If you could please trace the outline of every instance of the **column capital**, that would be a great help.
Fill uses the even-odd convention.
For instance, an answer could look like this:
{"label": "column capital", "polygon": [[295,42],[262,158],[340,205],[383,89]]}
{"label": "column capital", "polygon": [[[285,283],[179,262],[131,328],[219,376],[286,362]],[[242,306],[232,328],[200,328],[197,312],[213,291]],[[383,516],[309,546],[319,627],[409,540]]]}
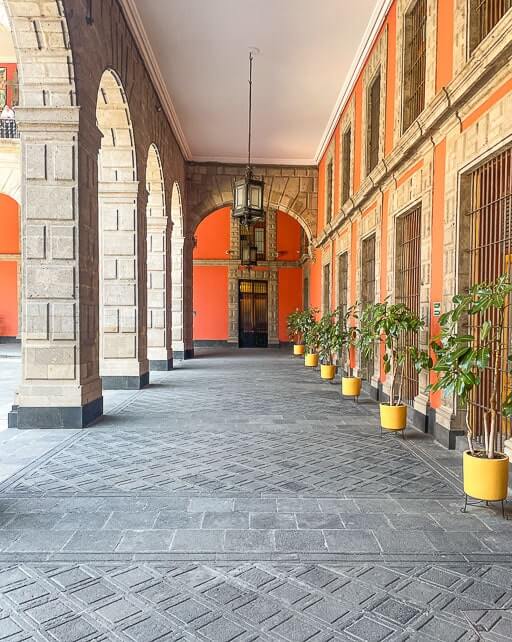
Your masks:
{"label": "column capital", "polygon": [[15,112],[16,122],[20,132],[41,132],[47,139],[49,131],[78,132],[80,108],[76,107],[16,107]]}

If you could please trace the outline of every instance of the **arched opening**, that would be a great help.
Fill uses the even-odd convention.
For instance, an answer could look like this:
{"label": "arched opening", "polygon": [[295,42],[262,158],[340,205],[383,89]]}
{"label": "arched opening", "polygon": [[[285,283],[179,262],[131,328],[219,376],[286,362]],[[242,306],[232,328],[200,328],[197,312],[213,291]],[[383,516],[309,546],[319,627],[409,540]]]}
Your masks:
{"label": "arched opening", "polygon": [[0,193],[0,227],[2,232],[0,238],[0,342],[10,342],[15,340],[19,337],[20,329],[20,301],[21,271],[20,238],[20,209],[18,203],[8,195]]}
{"label": "arched opening", "polygon": [[146,345],[145,290],[141,286],[141,273],[144,266],[140,265],[138,254],[139,239],[138,220],[138,188],[133,131],[129,108],[125,92],[118,76],[113,70],[106,70],[101,79],[97,100],[97,124],[102,136],[98,160],[99,236],[99,268],[100,284],[99,288],[100,322],[100,373],[104,389],[137,389],[149,383],[149,370],[145,351]]}
{"label": "arched opening", "polygon": [[168,311],[170,304],[169,244],[169,224],[166,212],[165,189],[160,157],[157,147],[153,144],[149,149],[146,170],[146,182],[148,197],[146,212],[147,250],[147,304],[148,308],[147,331],[147,355],[149,360],[150,370],[172,370],[172,346],[171,327]]}
{"label": "arched opening", "polygon": [[194,307],[194,347],[206,347],[220,345],[232,345],[242,347],[258,347],[275,346],[288,341],[287,318],[290,312],[303,304],[303,286],[302,263],[308,251],[305,233],[300,223],[285,212],[273,210],[267,212],[265,223],[255,229],[251,242],[257,247],[257,265],[249,267],[243,264],[244,246],[247,240],[245,231],[230,215],[231,207],[222,207],[207,215],[196,228],[195,237],[196,244],[193,255]]}
{"label": "arched opening", "polygon": [[185,280],[184,273],[184,256],[185,242],[183,224],[182,200],[179,186],[176,181],[173,186],[171,201],[171,218],[172,222],[171,251],[172,270],[171,277],[172,284],[171,293],[172,337],[172,345],[173,357],[176,359],[184,359],[187,355],[187,347],[185,343],[185,320],[184,297]]}

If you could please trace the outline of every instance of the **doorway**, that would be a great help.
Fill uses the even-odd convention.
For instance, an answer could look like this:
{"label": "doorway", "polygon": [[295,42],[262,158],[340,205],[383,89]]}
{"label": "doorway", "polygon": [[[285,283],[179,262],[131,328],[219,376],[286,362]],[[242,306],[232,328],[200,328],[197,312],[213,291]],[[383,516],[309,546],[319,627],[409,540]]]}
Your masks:
{"label": "doorway", "polygon": [[268,286],[267,281],[257,280],[252,281],[244,280],[239,280],[239,348],[266,348],[268,345]]}

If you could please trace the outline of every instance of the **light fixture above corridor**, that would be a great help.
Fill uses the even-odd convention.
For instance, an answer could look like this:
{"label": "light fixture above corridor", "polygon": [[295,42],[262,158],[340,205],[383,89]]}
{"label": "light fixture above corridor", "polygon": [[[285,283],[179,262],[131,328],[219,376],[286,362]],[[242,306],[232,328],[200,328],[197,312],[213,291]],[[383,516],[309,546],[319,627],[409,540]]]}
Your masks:
{"label": "light fixture above corridor", "polygon": [[263,180],[254,178],[251,165],[251,146],[252,124],[252,80],[253,62],[254,56],[260,53],[259,49],[252,47],[249,54],[249,102],[248,125],[248,159],[245,176],[233,182],[233,205],[232,214],[233,218],[240,220],[241,224],[248,228],[253,224],[264,219],[263,198],[264,188],[264,184]]}

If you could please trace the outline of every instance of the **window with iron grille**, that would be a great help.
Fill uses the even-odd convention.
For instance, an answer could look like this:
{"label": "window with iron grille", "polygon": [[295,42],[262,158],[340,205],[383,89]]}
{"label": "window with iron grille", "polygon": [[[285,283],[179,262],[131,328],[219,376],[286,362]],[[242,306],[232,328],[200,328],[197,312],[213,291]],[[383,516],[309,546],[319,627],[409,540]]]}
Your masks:
{"label": "window with iron grille", "polygon": [[[395,302],[405,304],[414,315],[420,316],[421,246],[421,205],[413,210],[397,218],[396,223],[396,252],[395,275]],[[402,372],[403,382],[403,400],[411,404],[419,392],[419,377],[412,363],[407,359]],[[417,333],[403,333],[400,339],[402,345],[419,347]]]}
{"label": "window with iron grille", "polygon": [[403,114],[402,131],[405,132],[423,110],[425,105],[425,80],[426,58],[426,32],[427,10],[427,0],[416,0],[405,16],[404,27],[404,54],[403,77]]}
{"label": "window with iron grille", "polygon": [[303,284],[303,305],[304,309],[308,309],[309,307],[309,278],[305,276]]}
{"label": "window with iron grille", "polygon": [[248,228],[240,224],[240,256],[249,255],[249,247],[254,246],[257,248],[256,257],[258,261],[264,261],[266,258],[266,230],[265,221],[253,224]]}
{"label": "window with iron grille", "polygon": [[[512,273],[512,147],[486,162],[470,174],[466,186],[470,194],[466,214],[461,217],[461,238],[469,239],[469,282],[469,286],[485,281],[493,281],[504,272]],[[489,408],[489,402],[493,372],[490,366],[482,375],[480,385],[476,387],[469,403],[470,420],[474,427],[476,439],[483,443],[483,415]],[[498,387],[506,397],[512,386],[512,379],[506,359],[500,365],[500,382]],[[498,426],[497,448],[502,449],[503,441],[512,435],[512,425],[510,421],[501,416]],[[504,331],[505,340],[509,348],[508,352],[512,354],[512,319],[507,319]],[[474,335],[478,330],[476,317],[470,317],[469,332]],[[492,313],[488,318],[491,322],[496,321]]]}
{"label": "window with iron grille", "polygon": [[331,291],[330,278],[330,264],[326,264],[323,269],[323,303],[322,310],[324,314],[330,310]]}
{"label": "window with iron grille", "polygon": [[379,71],[368,89],[367,104],[367,153],[366,155],[367,175],[375,168],[379,161],[380,131],[380,114],[381,92],[381,76]]}
{"label": "window with iron grille", "polygon": [[343,205],[346,202],[350,196],[351,188],[351,128],[349,127],[343,135],[342,144],[342,186],[341,201]]}
{"label": "window with iron grille", "polygon": [[[361,304],[363,308],[367,305],[375,302],[375,280],[376,276],[375,267],[375,249],[376,243],[375,234],[363,239],[361,246]],[[367,357],[361,355],[361,374],[370,382],[374,372],[374,352]]]}
{"label": "window with iron grille", "polygon": [[332,218],[333,210],[333,163],[332,158],[327,165],[326,174],[326,224],[330,222]]}
{"label": "window with iron grille", "polygon": [[512,8],[512,0],[470,0],[469,9],[469,53],[472,54],[474,50],[480,43],[490,32],[507,12]]}
{"label": "window with iron grille", "polygon": [[343,314],[346,313],[348,305],[348,253],[344,252],[338,256],[338,304]]}

